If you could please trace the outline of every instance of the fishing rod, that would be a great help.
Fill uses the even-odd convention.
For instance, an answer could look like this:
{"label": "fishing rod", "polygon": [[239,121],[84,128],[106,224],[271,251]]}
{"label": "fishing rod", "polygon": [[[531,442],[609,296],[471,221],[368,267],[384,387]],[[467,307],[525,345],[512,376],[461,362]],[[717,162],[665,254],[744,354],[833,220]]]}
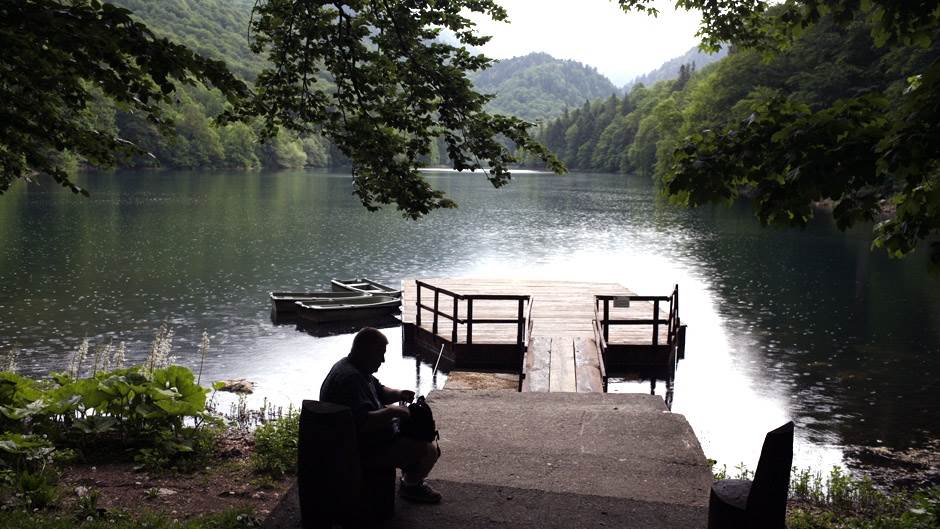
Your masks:
{"label": "fishing rod", "polygon": [[445,345],[443,344],[442,344],[434,367],[432,373],[432,378],[435,376],[441,359]]}

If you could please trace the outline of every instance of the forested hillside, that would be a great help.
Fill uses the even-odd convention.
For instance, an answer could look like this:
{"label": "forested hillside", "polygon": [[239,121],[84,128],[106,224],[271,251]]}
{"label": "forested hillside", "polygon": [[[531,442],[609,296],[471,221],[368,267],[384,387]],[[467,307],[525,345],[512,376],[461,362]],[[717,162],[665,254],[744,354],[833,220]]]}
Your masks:
{"label": "forested hillside", "polygon": [[250,51],[248,40],[248,23],[254,0],[111,0],[115,4],[127,8],[157,33],[186,46],[207,57],[225,61],[232,72],[246,80],[253,80],[264,65],[264,59]]}
{"label": "forested hillside", "polygon": [[723,60],[693,72],[688,69],[678,79],[659,82],[651,86],[637,85],[625,96],[594,100],[545,125],[540,132],[541,139],[572,169],[585,171],[634,172],[662,177],[668,172],[673,159],[672,155],[683,138],[706,129],[715,129],[743,120],[773,97],[787,97],[793,103],[817,109],[830,105],[839,99],[872,92],[897,100],[909,82],[901,72],[921,71],[940,55],[940,39],[934,38],[931,48],[879,48],[873,45],[868,25],[859,21],[841,29],[825,19],[804,34],[789,51],[765,62],[759,53],[747,50],[732,53]]}
{"label": "forested hillside", "polygon": [[[219,92],[199,85],[178,87],[173,103],[164,110],[174,124],[176,135],[172,137],[160,134],[156,126],[139,115],[127,111],[101,98],[88,110],[86,118],[93,121],[96,129],[117,132],[120,137],[132,142],[148,154],[126,158],[120,165],[129,167],[195,168],[200,167],[230,167],[234,168],[326,166],[345,164],[345,157],[320,137],[299,138],[284,132],[264,143],[259,142],[259,126],[240,123],[218,127],[211,121],[225,109],[225,101]],[[264,59],[250,51],[247,33],[253,0],[113,0],[114,4],[129,9],[157,34],[183,44],[210,58],[224,61],[233,73],[249,82],[253,81],[264,65]]]}
{"label": "forested hillside", "polygon": [[532,53],[527,55],[499,61],[488,69],[470,76],[475,86],[481,92],[496,95],[489,105],[491,111],[515,116],[531,121],[559,117],[566,107],[576,107],[588,100],[604,97],[620,92],[609,80],[594,68],[575,61],[556,59],[545,53]]}
{"label": "forested hillside", "polygon": [[[175,103],[167,112],[175,123],[177,138],[161,136],[151,123],[103,102],[90,111],[99,126],[118,131],[120,136],[136,144],[152,156],[139,156],[125,161],[123,165],[134,167],[157,166],[170,168],[219,167],[253,168],[264,167],[336,166],[347,163],[345,156],[320,137],[299,138],[283,133],[264,144],[259,144],[257,127],[238,124],[217,128],[210,121],[224,109],[224,99],[217,93],[198,86],[184,86],[179,89]],[[490,69],[474,74],[472,80],[478,90],[496,95],[487,108],[492,111],[516,116],[532,121],[559,117],[566,107],[576,108],[588,100],[607,96],[619,91],[612,83],[593,68],[574,61],[555,59],[543,52],[496,62]],[[264,66],[264,60],[250,51],[247,30],[254,0],[114,0],[114,3],[130,10],[157,33],[188,46],[208,57],[224,61],[233,73],[251,82]],[[424,161],[431,165],[447,165],[449,161],[442,143],[438,142]]]}
{"label": "forested hillside", "polygon": [[700,69],[727,56],[727,48],[722,48],[719,52],[712,54],[705,53],[694,47],[682,55],[669,60],[656,69],[645,74],[637,77],[622,87],[624,92],[629,92],[636,84],[652,85],[660,81],[678,79],[681,66],[687,66],[692,65],[693,69]]}

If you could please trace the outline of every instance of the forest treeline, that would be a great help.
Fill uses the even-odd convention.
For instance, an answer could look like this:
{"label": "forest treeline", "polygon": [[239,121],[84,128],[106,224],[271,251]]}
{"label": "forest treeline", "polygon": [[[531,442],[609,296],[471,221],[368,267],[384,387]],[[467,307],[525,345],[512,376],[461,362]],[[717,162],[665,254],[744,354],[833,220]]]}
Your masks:
{"label": "forest treeline", "polygon": [[[692,61],[679,67],[678,78],[649,85],[637,84],[626,95],[618,95],[616,87],[590,67],[537,53],[503,61],[472,77],[479,90],[496,94],[490,109],[535,121],[561,114],[558,118],[541,124],[537,137],[573,171],[632,172],[661,177],[669,168],[674,150],[683,138],[702,130],[720,128],[748,117],[756,104],[778,93],[819,109],[839,99],[877,90],[896,98],[908,83],[901,72],[921,70],[939,54],[937,38],[931,48],[878,48],[872,42],[869,29],[862,21],[841,28],[824,21],[803,34],[788,52],[766,61],[758,51],[732,49],[726,58],[702,68]],[[123,160],[122,166],[181,168],[212,167],[243,168],[276,167],[339,167],[349,162],[330,142],[319,136],[302,137],[283,131],[274,138],[260,143],[260,123],[235,123],[220,127],[212,122],[225,108],[225,100],[219,92],[199,85],[181,85],[165,112],[174,123],[175,135],[162,135],[155,124],[100,97],[79,119],[91,120],[98,130],[114,133],[148,153]],[[114,0],[117,4],[127,8],[161,35],[186,44],[209,57],[225,61],[230,70],[250,83],[264,65],[264,60],[250,51],[246,34],[253,4],[252,0],[159,0]],[[449,165],[444,142],[437,141],[422,160],[429,165]]]}
{"label": "forest treeline", "polygon": [[[78,118],[91,121],[97,130],[115,134],[139,147],[146,154],[137,154],[120,161],[123,167],[195,168],[199,167],[254,168],[328,167],[346,165],[346,157],[320,136],[301,137],[283,130],[274,138],[260,143],[260,124],[238,122],[218,127],[213,120],[225,110],[226,101],[220,92],[197,85],[178,85],[171,104],[165,105],[165,114],[173,122],[175,135],[161,134],[157,125],[148,121],[144,116],[130,112],[101,96]],[[225,62],[229,70],[246,81],[252,82],[264,66],[264,59],[250,50],[247,35],[253,0],[113,0],[114,4],[127,8],[159,35],[188,46],[207,57]],[[68,164],[76,168],[80,160],[66,152],[65,157],[73,157]]]}
{"label": "forest treeline", "polygon": [[576,61],[557,59],[546,53],[531,53],[523,56],[501,60],[485,70],[473,73],[470,77],[477,91],[495,96],[486,106],[490,111],[515,116],[531,122],[558,117],[564,108],[577,105],[586,99],[602,98],[621,91],[607,78],[594,68]]}
{"label": "forest treeline", "polygon": [[680,70],[683,65],[693,65],[697,68],[701,68],[715,62],[719,61],[727,55],[728,48],[724,47],[716,53],[709,53],[702,51],[696,46],[692,48],[682,55],[669,60],[664,63],[659,67],[642,75],[636,77],[624,85],[621,91],[625,93],[630,91],[635,85],[642,84],[650,86],[660,81],[671,80],[676,79]]}
{"label": "forest treeline", "polygon": [[931,48],[879,48],[874,45],[868,25],[860,21],[841,28],[824,19],[796,40],[789,51],[767,60],[757,51],[732,49],[725,59],[698,70],[693,64],[682,65],[678,78],[648,86],[637,84],[624,96],[584,102],[580,107],[565,111],[561,117],[544,125],[539,132],[538,138],[572,170],[603,172],[634,172],[661,178],[669,170],[675,150],[683,138],[707,129],[718,129],[746,119],[759,103],[779,94],[815,109],[824,108],[838,100],[871,92],[883,93],[892,100],[897,100],[911,81],[901,72],[922,71],[940,55],[940,39],[934,38]]}
{"label": "forest treeline", "polygon": [[[92,121],[97,129],[114,133],[138,146],[145,153],[124,160],[120,165],[127,167],[195,168],[199,167],[246,168],[342,167],[349,164],[347,157],[321,136],[300,137],[283,129],[276,138],[260,143],[260,125],[237,123],[219,127],[212,122],[225,108],[225,100],[219,92],[200,86],[178,86],[173,103],[164,110],[174,124],[175,135],[161,135],[154,124],[101,98],[81,117]],[[492,111],[534,121],[559,116],[564,107],[574,105],[585,98],[593,99],[617,92],[618,88],[593,68],[574,61],[558,60],[542,52],[497,62],[489,69],[471,76],[475,85],[481,92],[495,94],[488,107]],[[250,50],[247,32],[254,0],[112,0],[115,4],[128,9],[158,34],[185,45],[210,58],[224,61],[234,74],[250,83],[265,66],[264,59]],[[433,143],[423,161],[427,165],[451,165],[443,140]],[[79,159],[70,160],[77,167]]]}

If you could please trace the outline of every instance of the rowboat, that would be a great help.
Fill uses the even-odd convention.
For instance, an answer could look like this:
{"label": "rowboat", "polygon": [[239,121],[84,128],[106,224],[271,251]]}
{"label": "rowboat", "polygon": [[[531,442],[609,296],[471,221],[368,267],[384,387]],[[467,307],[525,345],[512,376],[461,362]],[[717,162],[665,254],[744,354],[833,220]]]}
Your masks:
{"label": "rowboat", "polygon": [[358,292],[361,294],[370,294],[400,298],[402,293],[402,289],[396,289],[367,278],[358,278],[354,279],[333,279],[331,282],[333,292]]}
{"label": "rowboat", "polygon": [[272,309],[277,315],[281,316],[295,313],[297,309],[295,303],[297,301],[312,301],[339,299],[343,299],[355,297],[363,297],[368,295],[360,292],[355,292],[348,291],[344,292],[308,292],[304,293],[288,292],[271,292],[270,297],[272,304]]}
{"label": "rowboat", "polygon": [[400,299],[386,296],[358,296],[327,300],[299,301],[295,302],[297,313],[300,319],[308,322],[315,323],[331,322],[380,318],[394,313],[399,310],[401,303]]}

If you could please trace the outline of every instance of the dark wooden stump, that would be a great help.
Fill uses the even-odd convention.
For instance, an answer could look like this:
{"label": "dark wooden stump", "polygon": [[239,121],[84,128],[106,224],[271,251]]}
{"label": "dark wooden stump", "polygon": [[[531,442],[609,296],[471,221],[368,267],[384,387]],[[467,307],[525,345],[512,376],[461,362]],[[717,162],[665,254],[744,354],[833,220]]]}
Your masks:
{"label": "dark wooden stump", "polygon": [[394,513],[395,468],[363,468],[359,457],[355,423],[350,409],[344,406],[305,399],[301,408],[298,454],[298,491],[302,529],[330,529],[335,524],[352,528],[373,526],[379,520],[387,518]]}
{"label": "dark wooden stump", "polygon": [[785,521],[790,472],[792,461],[792,447],[794,432],[794,425],[792,421],[766,434],[753,483],[749,480],[724,480],[714,483],[711,489],[709,506],[708,529],[786,529]]}
{"label": "dark wooden stump", "polygon": [[752,482],[748,480],[734,479],[725,479],[712,484],[709,503],[708,524],[708,529],[733,528],[743,529],[747,527],[746,518],[746,505]]}

